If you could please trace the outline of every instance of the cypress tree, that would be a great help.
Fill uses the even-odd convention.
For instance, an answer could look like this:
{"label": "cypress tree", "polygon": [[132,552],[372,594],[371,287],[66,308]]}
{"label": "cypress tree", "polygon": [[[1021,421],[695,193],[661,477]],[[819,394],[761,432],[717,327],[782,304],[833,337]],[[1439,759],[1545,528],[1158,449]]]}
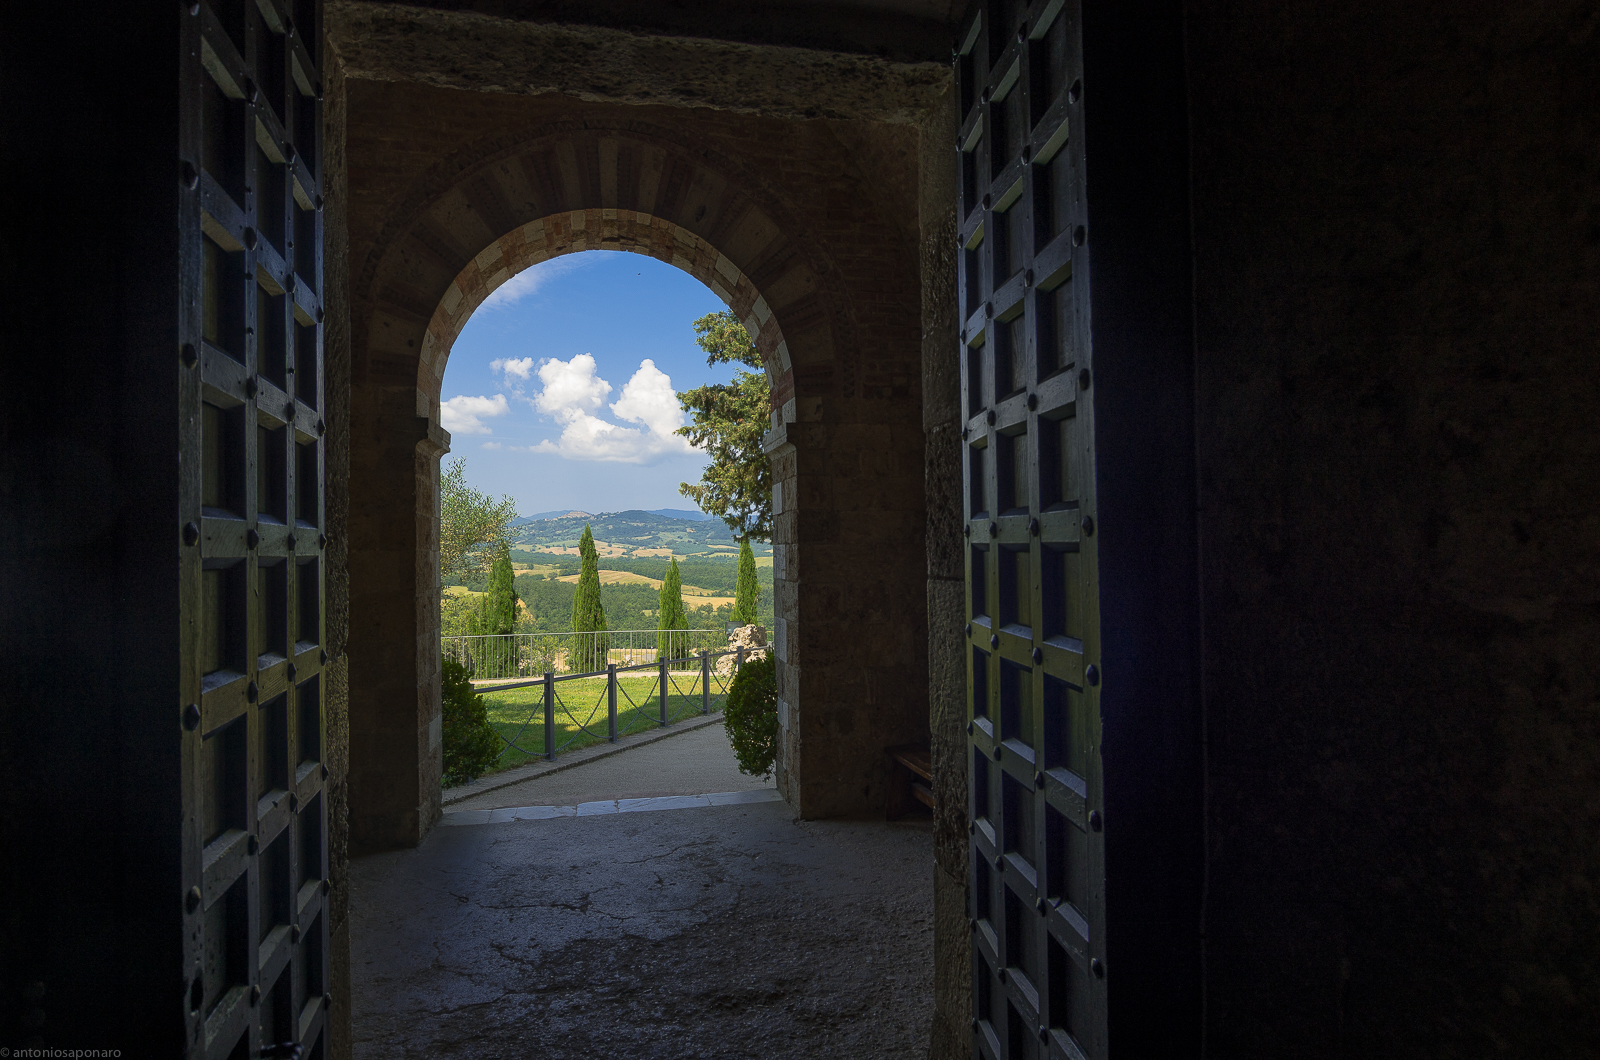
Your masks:
{"label": "cypress tree", "polygon": [[608,643],[604,633],[607,628],[600,592],[598,573],[598,557],[590,526],[586,524],[579,544],[580,558],[580,575],[573,603],[572,629],[575,633],[594,632],[599,635],[588,637],[574,637],[575,645],[568,665],[576,672],[591,672],[603,669],[608,658]]}
{"label": "cypress tree", "polygon": [[517,602],[514,586],[514,574],[508,548],[502,541],[488,579],[486,602],[487,623],[483,633],[504,635],[513,633],[515,629]]}
{"label": "cypress tree", "polygon": [[658,646],[658,659],[667,659],[686,650],[687,643],[674,644],[668,630],[688,630],[687,615],[682,599],[680,570],[674,556],[660,589],[659,599]]}
{"label": "cypress tree", "polygon": [[741,539],[733,616],[733,621],[741,625],[756,623],[760,591],[754,556],[747,537]]}
{"label": "cypress tree", "polygon": [[501,541],[488,577],[486,591],[481,600],[480,632],[495,639],[480,642],[486,650],[484,676],[497,678],[516,676],[516,641],[510,636],[515,630],[517,601],[514,586],[514,575],[507,545]]}

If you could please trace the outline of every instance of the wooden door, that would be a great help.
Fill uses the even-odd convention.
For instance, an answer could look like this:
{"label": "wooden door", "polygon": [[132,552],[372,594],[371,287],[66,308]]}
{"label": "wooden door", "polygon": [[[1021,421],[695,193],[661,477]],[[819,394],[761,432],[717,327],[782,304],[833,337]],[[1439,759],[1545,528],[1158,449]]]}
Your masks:
{"label": "wooden door", "polygon": [[991,1],[970,16],[956,53],[960,122],[959,282],[962,317],[966,543],[974,1055],[998,1059],[1106,1056],[1105,910],[1098,689],[1099,616],[1095,538],[1094,382],[1088,323],[1088,258],[1079,109],[1082,87],[1077,0]]}
{"label": "wooden door", "polygon": [[183,17],[180,107],[180,524],[183,528],[181,690],[183,842],[184,984],[180,1003],[190,1057],[255,1057],[276,1044],[298,1043],[308,1058],[325,1054],[329,964],[327,809],[322,673],[325,665],[324,461],[321,71],[321,4],[316,0],[195,0]]}

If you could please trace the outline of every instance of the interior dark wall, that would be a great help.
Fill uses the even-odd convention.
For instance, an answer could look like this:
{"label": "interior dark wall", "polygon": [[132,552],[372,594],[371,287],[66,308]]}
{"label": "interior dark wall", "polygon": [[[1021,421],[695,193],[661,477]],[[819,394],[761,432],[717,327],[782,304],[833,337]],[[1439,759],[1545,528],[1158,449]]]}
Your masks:
{"label": "interior dark wall", "polygon": [[106,8],[93,32],[73,33],[67,58],[62,11],[45,7],[7,10],[0,58],[0,334],[0,851],[0,1038],[8,1048],[39,1042],[76,1048],[107,1047],[138,1055],[140,1045],[160,1040],[164,1056],[181,1051],[180,813],[178,427],[178,8],[135,8]]}
{"label": "interior dark wall", "polygon": [[1194,456],[1192,288],[1182,14],[1177,0],[1128,0],[1112,6],[1088,0],[1082,4],[1082,97],[1078,127],[1085,175],[1082,213],[1087,254],[1074,259],[1074,283],[1088,283],[1089,348],[1078,356],[1090,373],[1077,400],[1093,407],[1094,485],[1083,513],[1094,521],[1092,553],[1098,592],[1098,625],[1084,638],[1085,659],[1103,672],[1094,702],[1101,718],[1091,770],[1101,773],[1104,819],[1103,883],[1107,1055],[1117,1058],[1183,1057],[1197,1049],[1201,1008],[1201,962],[1197,926],[1201,889],[1201,778]]}
{"label": "interior dark wall", "polygon": [[1198,376],[1198,427],[1209,763],[1207,969],[1209,1055],[1220,1057],[1446,1056],[1585,1057],[1600,1053],[1600,495],[1600,374],[1595,363],[1600,281],[1600,27],[1591,4],[1321,3],[1245,1],[1188,4]]}

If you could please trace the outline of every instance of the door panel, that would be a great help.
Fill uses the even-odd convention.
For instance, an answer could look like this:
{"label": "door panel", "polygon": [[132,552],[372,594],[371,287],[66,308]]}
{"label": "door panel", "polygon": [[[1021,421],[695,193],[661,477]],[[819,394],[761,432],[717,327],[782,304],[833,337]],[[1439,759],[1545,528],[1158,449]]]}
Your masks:
{"label": "door panel", "polygon": [[970,793],[975,1055],[994,1058],[1105,1057],[1107,1039],[1098,671],[1099,619],[1094,528],[1095,490],[1083,165],[1075,122],[1082,87],[1078,7],[1074,0],[1040,0],[1033,5],[993,0],[970,16],[958,48],[957,75],[961,103],[959,226],[966,499]]}
{"label": "door panel", "polygon": [[256,1056],[272,1044],[297,1043],[312,1058],[326,1053],[328,954],[325,728],[321,691],[325,639],[322,180],[320,43],[322,6],[315,0],[203,0],[183,9],[180,146],[180,522],[186,542],[181,579],[182,665],[184,990],[180,1002],[190,1057]]}

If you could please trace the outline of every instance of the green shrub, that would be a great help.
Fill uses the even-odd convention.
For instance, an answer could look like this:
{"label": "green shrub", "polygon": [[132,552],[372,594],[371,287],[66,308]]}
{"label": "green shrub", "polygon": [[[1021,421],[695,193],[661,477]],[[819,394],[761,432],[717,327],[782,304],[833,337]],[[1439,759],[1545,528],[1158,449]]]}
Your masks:
{"label": "green shrub", "polygon": [[442,661],[442,705],[443,785],[447,787],[467,782],[483,774],[496,762],[503,742],[490,724],[482,697],[474,692],[470,679],[470,672],[461,664],[447,658]]}
{"label": "green shrub", "polygon": [[746,775],[766,777],[772,774],[775,760],[778,725],[776,702],[775,658],[770,648],[765,657],[746,663],[734,677],[729,687],[724,708],[725,725],[729,739],[737,757],[740,771]]}

